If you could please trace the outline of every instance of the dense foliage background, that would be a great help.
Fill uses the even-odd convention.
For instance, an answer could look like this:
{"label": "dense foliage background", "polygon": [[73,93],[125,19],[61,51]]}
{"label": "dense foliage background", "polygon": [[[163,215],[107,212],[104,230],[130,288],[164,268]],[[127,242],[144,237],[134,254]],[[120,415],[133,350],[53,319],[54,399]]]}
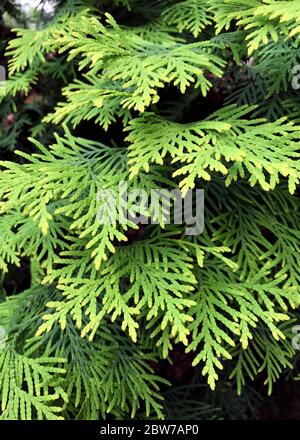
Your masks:
{"label": "dense foliage background", "polygon": [[[41,1],[39,8],[22,8],[22,2],[7,0],[0,4],[0,64],[7,69],[7,79],[0,87],[0,419],[128,419],[256,419],[271,418],[300,419],[299,391],[299,316],[300,284],[299,179],[299,65],[300,1],[254,0],[94,0]],[[101,225],[96,217],[102,202],[97,195],[100,189],[117,189],[120,181],[126,181],[130,189],[180,188],[183,194],[196,187],[205,189],[205,229],[202,235],[186,236],[185,225],[166,225],[163,213],[158,224],[145,226],[130,219],[125,224]],[[146,213],[141,205],[139,214],[153,215],[152,205]]]}

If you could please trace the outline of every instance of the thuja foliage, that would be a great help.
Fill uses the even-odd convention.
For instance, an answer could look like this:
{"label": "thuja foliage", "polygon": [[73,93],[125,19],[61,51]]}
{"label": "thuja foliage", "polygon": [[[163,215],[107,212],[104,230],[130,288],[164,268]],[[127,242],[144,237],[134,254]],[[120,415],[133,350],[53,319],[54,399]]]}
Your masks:
{"label": "thuja foliage", "polygon": [[[14,29],[14,34],[3,39],[9,78],[0,89],[2,127],[0,145],[0,268],[5,279],[13,268],[30,261],[31,285],[21,292],[1,287],[0,324],[6,331],[0,347],[0,419],[191,418],[221,418],[224,392],[241,394],[239,408],[249,408],[257,397],[249,389],[253,381],[262,381],[270,394],[275,382],[296,364],[292,340],[300,299],[299,162],[299,94],[293,87],[293,68],[299,63],[300,1],[254,0],[134,0],[106,1],[70,0],[53,4],[53,14],[40,20],[39,26]],[[117,190],[120,181],[126,181],[129,189],[180,189],[184,196],[189,189],[205,189],[205,229],[201,235],[186,236],[185,225],[167,225],[162,216],[155,225],[142,226],[131,219],[103,226],[97,216],[103,202],[97,195],[102,188]],[[180,387],[172,387],[159,365],[170,363],[179,348],[192,363],[192,381]],[[152,216],[151,208],[140,215]]]}

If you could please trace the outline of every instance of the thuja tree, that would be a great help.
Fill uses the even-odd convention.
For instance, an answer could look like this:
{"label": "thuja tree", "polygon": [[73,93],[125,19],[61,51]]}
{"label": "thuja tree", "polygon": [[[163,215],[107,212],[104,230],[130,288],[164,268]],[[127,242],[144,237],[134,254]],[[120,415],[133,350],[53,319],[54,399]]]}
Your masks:
{"label": "thuja tree", "polygon": [[[297,194],[300,175],[299,148],[299,97],[295,67],[299,63],[300,1],[250,0],[144,0],[96,1],[72,0],[54,4],[53,17],[47,17],[39,28],[19,28],[6,46],[9,78],[0,89],[2,123],[0,189],[0,267],[3,279],[30,263],[30,283],[25,290],[1,288],[0,409],[2,419],[113,418],[214,418],[224,390],[244,396],[253,382],[263,383],[269,393],[282,374],[292,375],[297,356],[297,343],[292,344],[299,302],[300,267],[299,198]],[[205,228],[201,235],[186,235],[186,225],[166,224],[163,211],[154,224],[142,225],[133,218],[104,224],[98,220],[103,201],[98,192],[102,189],[118,191],[120,182],[126,182],[128,190],[179,189],[183,195],[196,188],[205,190]],[[178,389],[165,373],[172,359],[176,369],[191,361],[188,377]],[[136,216],[153,217],[153,205],[136,207]],[[30,119],[16,126],[28,104]]]}

